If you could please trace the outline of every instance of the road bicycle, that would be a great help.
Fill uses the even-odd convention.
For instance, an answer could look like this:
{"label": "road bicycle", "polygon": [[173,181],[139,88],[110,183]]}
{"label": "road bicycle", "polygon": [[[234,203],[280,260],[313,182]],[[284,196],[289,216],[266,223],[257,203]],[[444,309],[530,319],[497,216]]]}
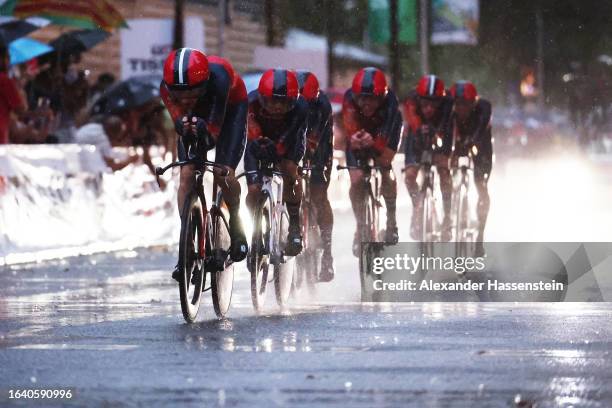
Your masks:
{"label": "road bicycle", "polygon": [[315,204],[312,199],[311,190],[311,174],[313,170],[321,169],[321,166],[315,166],[311,165],[310,161],[306,161],[303,166],[299,169],[301,176],[303,196],[300,212],[303,242],[303,250],[296,258],[293,282],[294,290],[299,291],[306,287],[311,296],[315,295],[316,285],[320,271],[320,261],[322,256],[323,250],[321,246],[321,237],[317,221],[317,209]]}
{"label": "road bicycle", "polygon": [[[230,239],[228,222],[229,214],[220,189],[214,181],[213,184],[211,206],[208,210],[203,181],[205,172],[226,171],[224,167],[212,162],[195,158],[190,158],[186,160],[174,162],[164,167],[156,167],[156,174],[159,179],[168,169],[190,165],[195,167],[195,178],[193,186],[186,196],[181,213],[178,268],[180,272],[179,282],[179,291],[182,313],[186,321],[190,323],[195,321],[199,310],[203,292],[211,289],[213,305],[216,315],[220,318],[225,317],[230,307],[233,287],[234,271],[233,263],[229,257]],[[205,289],[206,273],[210,274],[210,287]]]}
{"label": "road bicycle", "polygon": [[455,257],[465,257],[473,255],[476,236],[476,230],[471,207],[469,194],[470,186],[470,174],[473,170],[473,161],[471,155],[469,154],[457,157],[457,166],[453,168],[453,180],[455,180],[453,191],[453,201],[452,212],[454,219],[454,224],[453,233],[455,240]]}
{"label": "road bicycle", "polygon": [[276,170],[274,163],[260,162],[257,170],[244,172],[240,177],[251,174],[258,174],[262,182],[261,194],[253,209],[253,229],[250,248],[247,258],[247,266],[251,275],[251,295],[253,306],[257,312],[261,312],[264,306],[269,273],[272,266],[276,300],[281,308],[285,307],[288,301],[292,287],[293,269],[289,263],[295,258],[284,256],[289,223],[288,212],[282,199],[283,191],[283,173]]}

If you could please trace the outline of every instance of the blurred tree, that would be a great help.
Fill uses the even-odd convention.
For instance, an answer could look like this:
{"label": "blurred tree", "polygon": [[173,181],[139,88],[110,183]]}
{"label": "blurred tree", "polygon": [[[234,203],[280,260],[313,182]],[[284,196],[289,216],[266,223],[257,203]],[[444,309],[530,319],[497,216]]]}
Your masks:
{"label": "blurred tree", "polygon": [[[477,46],[450,45],[431,47],[431,70],[444,78],[447,83],[462,79],[470,79],[476,82],[482,93],[503,103],[508,93],[518,85],[522,67],[536,68],[537,48],[536,6],[540,4],[542,9],[545,91],[549,103],[562,103],[565,97],[565,86],[562,78],[570,69],[571,64],[577,62],[588,71],[593,71],[590,67],[597,66],[596,58],[602,54],[612,55],[612,2],[591,0],[543,0],[535,1],[513,0],[481,0],[480,8],[479,42]],[[275,0],[278,6],[279,20],[284,28],[295,27],[319,34],[327,34],[329,41],[363,44],[368,20],[368,0],[336,0],[325,4],[326,0],[303,1]],[[397,48],[402,76],[400,94],[411,88],[419,75],[418,62],[418,50],[413,46],[398,44]],[[386,46],[374,47],[377,52],[386,53]]]}

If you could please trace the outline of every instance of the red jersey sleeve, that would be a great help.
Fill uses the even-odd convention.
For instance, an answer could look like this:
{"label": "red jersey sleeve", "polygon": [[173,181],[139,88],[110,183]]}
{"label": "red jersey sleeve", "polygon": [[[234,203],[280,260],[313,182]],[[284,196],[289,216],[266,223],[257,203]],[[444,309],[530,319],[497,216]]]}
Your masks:
{"label": "red jersey sleeve", "polygon": [[342,108],[342,117],[344,126],[347,136],[351,136],[356,132],[360,130],[360,124],[357,118],[358,113],[357,109],[352,101],[349,97],[345,95]]}
{"label": "red jersey sleeve", "polygon": [[409,98],[405,100],[403,108],[404,114],[404,119],[412,132],[416,132],[416,131],[421,125],[421,121],[417,113],[417,107],[416,102],[413,98]]}
{"label": "red jersey sleeve", "polygon": [[253,103],[250,103],[248,109],[247,132],[247,136],[248,140],[255,140],[263,136],[263,133],[260,124],[258,123],[255,111],[255,107]]}

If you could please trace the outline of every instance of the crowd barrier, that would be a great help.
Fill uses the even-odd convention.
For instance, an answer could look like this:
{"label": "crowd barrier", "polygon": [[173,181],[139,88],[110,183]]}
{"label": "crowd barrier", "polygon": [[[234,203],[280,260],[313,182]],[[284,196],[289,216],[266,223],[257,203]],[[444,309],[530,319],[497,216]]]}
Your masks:
{"label": "crowd barrier", "polygon": [[[102,252],[160,245],[176,245],[179,235],[180,223],[176,206],[177,168],[163,177],[168,183],[165,191],[160,190],[149,168],[142,163],[136,163],[113,173],[107,167],[98,151],[92,146],[66,145],[0,145],[0,266]],[[347,193],[350,185],[348,172],[333,170],[329,193],[334,212],[351,211]],[[163,159],[158,151],[151,149],[154,165],[170,162],[170,158]],[[403,157],[398,156],[394,165],[398,176],[403,165]],[[335,164],[344,163],[344,153],[335,150]],[[249,230],[248,213],[243,205],[242,214],[247,234]],[[408,196],[399,194],[398,205],[407,205]],[[127,155],[128,150],[115,148],[115,155]],[[207,196],[211,184],[207,178]],[[243,184],[243,200],[247,189]],[[243,171],[241,164],[236,172]]]}
{"label": "crowd barrier", "polygon": [[[99,152],[92,146],[68,145],[0,145],[0,265],[28,262],[96,252],[147,246],[172,244],[177,241],[179,224],[175,201],[176,187],[171,179],[165,191],[161,191],[147,166],[139,162],[114,173],[108,169]],[[128,154],[125,150],[118,150],[117,155]]]}

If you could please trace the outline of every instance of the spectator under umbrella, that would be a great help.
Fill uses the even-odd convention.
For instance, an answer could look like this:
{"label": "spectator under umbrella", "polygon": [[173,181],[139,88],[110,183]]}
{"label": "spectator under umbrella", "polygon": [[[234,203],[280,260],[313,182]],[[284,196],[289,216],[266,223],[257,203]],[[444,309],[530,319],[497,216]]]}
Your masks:
{"label": "spectator under umbrella", "polygon": [[25,112],[25,101],[15,81],[8,76],[8,72],[10,57],[8,49],[4,43],[0,43],[0,144],[5,144],[9,143],[9,137],[10,117],[12,112],[19,114]]}

